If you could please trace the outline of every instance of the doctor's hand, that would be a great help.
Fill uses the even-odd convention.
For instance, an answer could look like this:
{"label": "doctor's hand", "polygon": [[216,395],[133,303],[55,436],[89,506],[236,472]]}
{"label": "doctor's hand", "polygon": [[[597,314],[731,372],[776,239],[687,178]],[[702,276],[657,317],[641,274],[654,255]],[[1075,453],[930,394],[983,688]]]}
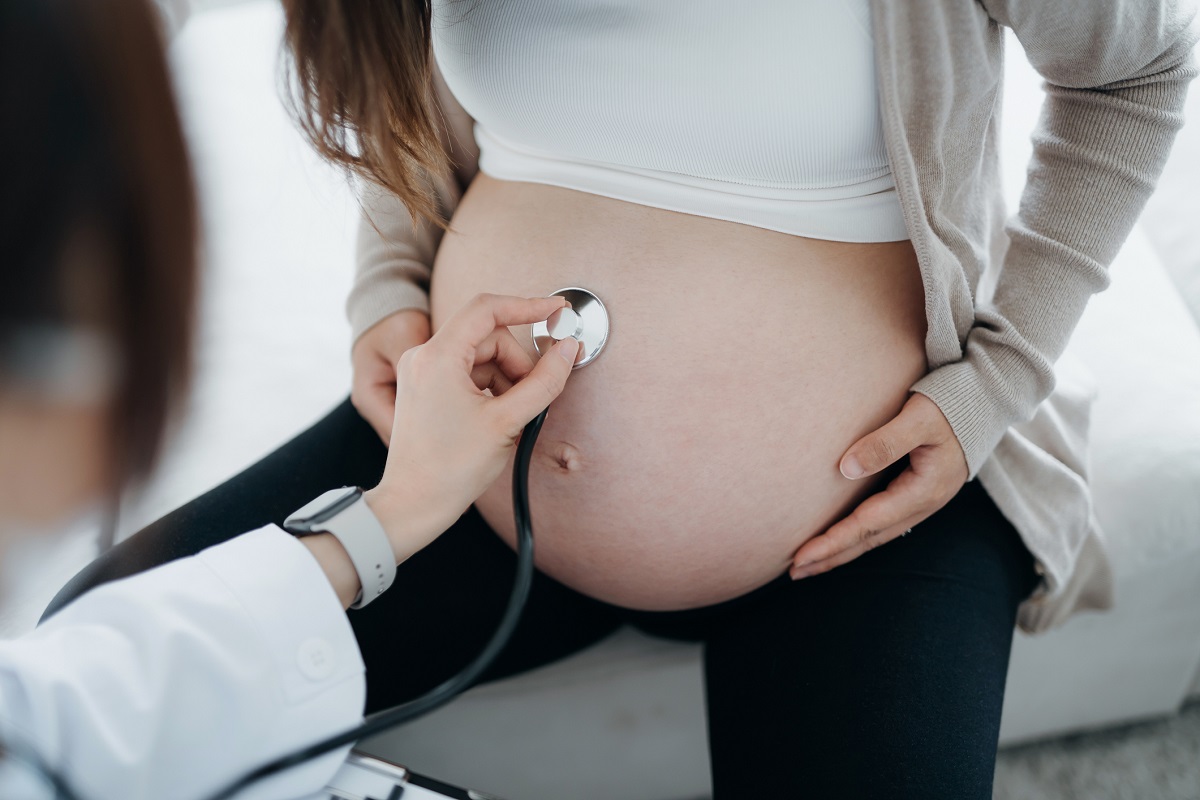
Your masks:
{"label": "doctor's hand", "polygon": [[561,296],[530,298],[480,293],[464,305],[425,343],[405,351],[395,367],[396,397],[387,461],[381,483],[365,497],[387,531],[400,563],[439,536],[495,481],[514,452],[524,427],[562,392],[578,353],[578,340],[567,337],[534,362],[506,327],[543,321],[569,302]]}
{"label": "doctor's hand", "polygon": [[[882,490],[865,498],[849,516],[806,542],[795,553],[790,573],[793,580],[825,572],[850,561],[867,551],[899,536],[946,505],[963,486],[969,473],[965,455],[948,421],[934,402],[920,392],[913,392],[895,419],[855,442],[842,457],[839,470],[849,479],[859,479],[874,474],[908,455],[909,465]],[[854,470],[856,462],[862,470]]]}

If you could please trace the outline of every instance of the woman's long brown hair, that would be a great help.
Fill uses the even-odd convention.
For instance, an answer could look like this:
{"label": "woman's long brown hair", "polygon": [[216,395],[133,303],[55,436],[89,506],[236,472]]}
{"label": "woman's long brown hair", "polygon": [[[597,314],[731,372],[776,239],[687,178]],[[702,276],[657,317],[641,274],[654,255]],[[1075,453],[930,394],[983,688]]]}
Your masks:
{"label": "woman's long brown hair", "polygon": [[441,215],[431,176],[448,176],[451,162],[439,139],[432,76],[429,0],[283,0],[287,20],[285,42],[291,65],[288,101],[299,127],[321,156],[395,193],[408,209],[416,225],[419,216],[446,230],[447,222]]}

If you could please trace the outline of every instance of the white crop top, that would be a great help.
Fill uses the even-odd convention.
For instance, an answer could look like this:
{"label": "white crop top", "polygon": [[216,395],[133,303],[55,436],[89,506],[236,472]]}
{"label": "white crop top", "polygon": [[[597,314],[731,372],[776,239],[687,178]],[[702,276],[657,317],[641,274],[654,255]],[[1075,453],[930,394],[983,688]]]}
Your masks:
{"label": "white crop top", "polygon": [[874,56],[867,0],[662,0],[433,0],[432,33],[434,55],[449,89],[474,121],[480,170],[496,178],[552,184],[647,205],[821,239],[861,242],[908,240],[886,152],[876,94]]}

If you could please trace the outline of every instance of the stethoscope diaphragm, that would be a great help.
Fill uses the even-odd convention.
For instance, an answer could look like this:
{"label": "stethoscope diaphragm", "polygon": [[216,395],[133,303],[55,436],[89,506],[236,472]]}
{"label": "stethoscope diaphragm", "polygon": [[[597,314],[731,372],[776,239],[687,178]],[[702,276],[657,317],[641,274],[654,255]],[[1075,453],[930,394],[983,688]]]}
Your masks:
{"label": "stethoscope diaphragm", "polygon": [[572,306],[558,310],[546,320],[533,323],[532,335],[535,348],[539,355],[543,354],[559,340],[572,336],[581,342],[581,355],[577,356],[573,369],[577,369],[593,361],[598,355],[608,338],[609,322],[606,308],[596,295],[589,291],[578,287],[569,287],[554,291],[550,296],[564,296]]}

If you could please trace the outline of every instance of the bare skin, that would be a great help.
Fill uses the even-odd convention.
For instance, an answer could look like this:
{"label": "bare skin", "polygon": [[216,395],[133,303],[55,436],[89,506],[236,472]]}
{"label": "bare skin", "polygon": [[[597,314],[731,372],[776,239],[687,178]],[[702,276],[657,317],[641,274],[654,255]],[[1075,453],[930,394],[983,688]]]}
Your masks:
{"label": "bare skin", "polygon": [[[742,594],[789,570],[799,547],[846,516],[892,472],[853,481],[838,472],[842,457],[855,442],[895,418],[908,398],[907,387],[926,372],[924,293],[910,241],[862,244],[817,240],[645,206],[544,184],[502,181],[480,172],[462,199],[437,254],[432,281],[430,330],[436,332],[462,303],[479,290],[537,297],[574,284],[595,291],[610,309],[611,333],[603,355],[576,375],[552,408],[538,442],[529,482],[541,569],[593,597],[636,608],[673,609],[700,606]],[[510,546],[514,542],[510,463],[474,503],[481,514]],[[356,349],[362,359],[387,337],[395,345],[422,335],[423,313],[409,310],[388,318],[361,338]],[[529,325],[513,332],[533,358]]]}

